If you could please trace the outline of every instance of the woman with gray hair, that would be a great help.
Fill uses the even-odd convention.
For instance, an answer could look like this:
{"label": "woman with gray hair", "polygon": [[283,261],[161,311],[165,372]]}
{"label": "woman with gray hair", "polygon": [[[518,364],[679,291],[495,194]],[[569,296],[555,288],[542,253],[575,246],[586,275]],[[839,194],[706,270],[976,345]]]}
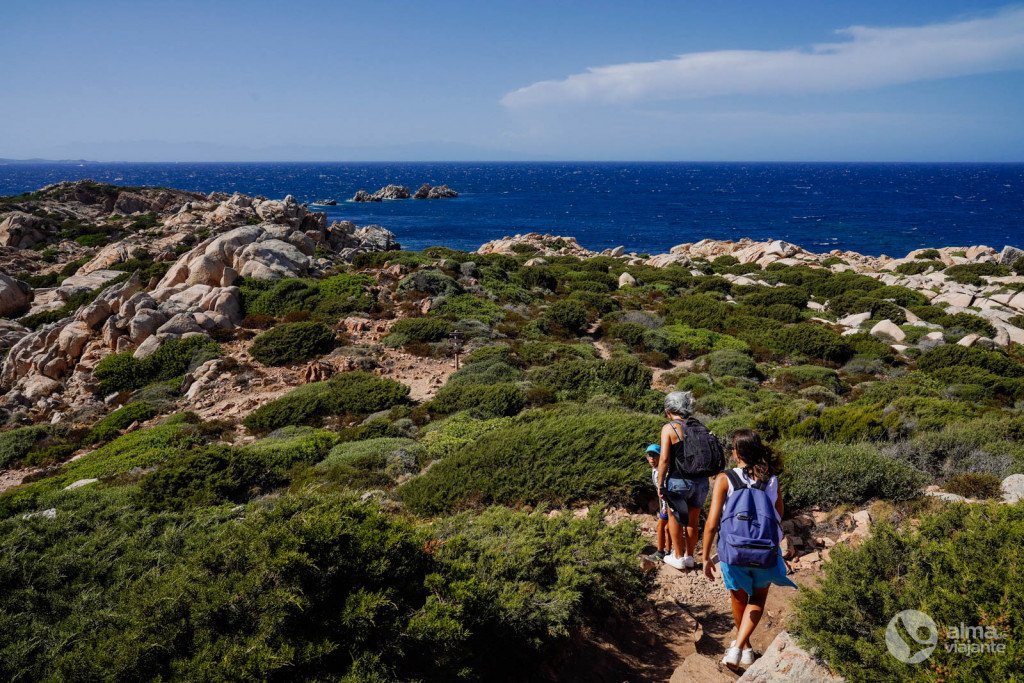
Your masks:
{"label": "woman with gray hair", "polygon": [[664,562],[677,569],[689,569],[695,567],[694,554],[699,534],[700,514],[709,491],[708,477],[718,474],[724,467],[724,452],[716,437],[694,416],[696,402],[691,392],[677,391],[667,394],[664,404],[666,417],[670,420],[661,430],[661,453],[669,455],[660,459],[658,472],[659,496],[666,501],[671,512],[669,519],[669,531],[672,541],[672,553],[665,556]]}

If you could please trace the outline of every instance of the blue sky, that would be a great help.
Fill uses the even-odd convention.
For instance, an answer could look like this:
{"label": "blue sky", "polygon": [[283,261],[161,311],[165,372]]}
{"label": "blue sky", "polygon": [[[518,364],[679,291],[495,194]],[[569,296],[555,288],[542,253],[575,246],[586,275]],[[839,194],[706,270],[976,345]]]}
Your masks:
{"label": "blue sky", "polygon": [[102,160],[487,160],[493,159],[636,160],[1024,160],[1024,6],[990,2],[754,1],[589,2],[292,2],[60,2],[4,0],[0,28],[0,157],[84,158]]}

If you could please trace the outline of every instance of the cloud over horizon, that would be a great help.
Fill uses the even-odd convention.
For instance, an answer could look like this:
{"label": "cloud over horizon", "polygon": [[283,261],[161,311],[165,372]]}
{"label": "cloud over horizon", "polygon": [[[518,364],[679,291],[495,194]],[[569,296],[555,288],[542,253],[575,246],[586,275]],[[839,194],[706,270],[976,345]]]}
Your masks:
{"label": "cloud over horizon", "polygon": [[908,27],[881,27],[853,26],[835,31],[845,41],[820,44],[801,49],[763,50],[726,50],[686,53],[671,59],[594,67],[560,80],[540,81],[505,94],[500,103],[511,109],[593,102],[611,104],[661,100],[694,99],[746,94],[768,95],[852,91],[937,79],[1024,68],[1024,7],[1012,7],[986,17]]}

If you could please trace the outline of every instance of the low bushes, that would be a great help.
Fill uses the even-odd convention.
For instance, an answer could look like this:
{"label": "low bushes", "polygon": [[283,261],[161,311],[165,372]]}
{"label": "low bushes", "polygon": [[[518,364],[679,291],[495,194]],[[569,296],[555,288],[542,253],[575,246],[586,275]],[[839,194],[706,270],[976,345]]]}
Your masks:
{"label": "low bushes", "polygon": [[335,341],[335,335],[327,325],[319,322],[296,322],[281,325],[260,334],[254,339],[249,352],[259,362],[268,366],[280,366],[304,361],[330,351]]}
{"label": "low bushes", "polygon": [[1001,497],[1001,479],[993,474],[985,473],[966,472],[952,476],[944,483],[943,488],[948,492],[968,498],[979,499],[992,499]]}
{"label": "low bushes", "polygon": [[901,462],[885,456],[872,446],[864,444],[840,445],[831,443],[805,444],[789,442],[782,447],[784,470],[780,483],[788,507],[799,509],[816,505],[829,509],[841,504],[859,505],[876,498],[899,501],[917,497],[924,480],[921,473]]}
{"label": "low bushes", "polygon": [[218,345],[205,336],[193,336],[188,338],[165,340],[155,352],[140,360],[135,358],[131,352],[112,354],[100,360],[94,371],[95,377],[100,380],[100,391],[105,394],[127,390],[137,389],[153,382],[168,380],[182,375],[206,361],[216,357],[220,354]]}
{"label": "low bushes", "polygon": [[950,266],[944,270],[946,277],[958,283],[979,286],[985,284],[985,277],[1010,275],[1010,268],[994,263],[970,263]]}
{"label": "low bushes", "polygon": [[332,481],[349,487],[366,489],[371,488],[390,487],[399,477],[419,471],[420,454],[423,449],[415,440],[404,438],[388,438],[384,437],[339,444],[333,448],[327,458],[316,466],[316,472],[325,476]]}
{"label": "low bushes", "polygon": [[546,328],[555,333],[571,336],[579,335],[591,321],[591,316],[586,306],[578,300],[563,299],[549,306],[544,312],[543,321]]}
{"label": "low bushes", "polygon": [[317,320],[332,322],[349,313],[372,311],[377,302],[366,292],[373,281],[368,275],[344,273],[320,280],[308,278],[286,278],[278,280],[244,280],[240,287],[245,311],[250,316],[257,315],[283,317],[292,314],[305,313]]}
{"label": "low bushes", "polygon": [[397,382],[364,372],[347,372],[335,376],[327,381],[303,385],[257,409],[244,418],[243,423],[249,430],[259,433],[264,433],[287,426],[307,424],[317,425],[327,416],[361,416],[389,408],[403,401],[408,394],[409,388]]}
{"label": "low bushes", "polygon": [[[931,681],[936,679],[965,681],[1012,680],[1024,666],[1024,651],[1015,645],[1024,639],[1024,622],[1018,617],[1024,609],[1024,596],[1008,587],[1024,584],[1024,569],[1020,561],[1020,549],[1024,541],[1024,506],[992,505],[956,505],[921,520],[919,529],[898,530],[887,524],[879,524],[858,548],[836,547],[824,568],[825,576],[819,587],[801,590],[794,630],[804,647],[818,649],[832,668],[849,680]],[[924,663],[904,664],[892,656],[886,644],[886,628],[895,615],[906,608],[925,612],[937,625],[938,644]],[[1003,652],[980,651],[969,655],[947,646],[984,644],[985,638],[950,640],[946,634],[961,625],[988,628],[988,633],[999,637],[988,642],[1005,645]]]}
{"label": "low bushes", "polygon": [[750,350],[749,345],[742,341],[728,335],[704,329],[696,329],[680,324],[664,326],[660,331],[668,340],[674,348],[677,355],[684,359],[692,359],[722,349],[730,349],[746,353]]}
{"label": "low bushes", "polygon": [[773,334],[774,347],[785,353],[796,354],[831,362],[842,363],[850,359],[854,353],[849,344],[837,333],[832,330],[822,326],[813,324],[798,324],[782,328]]}
{"label": "low bushes", "polygon": [[486,434],[432,466],[427,472],[399,487],[399,493],[407,505],[416,512],[431,514],[478,504],[536,504],[545,502],[560,505],[583,501],[627,502],[645,482],[644,471],[646,464],[637,456],[639,449],[658,435],[662,420],[657,417],[616,410],[564,406],[557,409],[539,409],[528,411],[502,426],[494,435]]}
{"label": "low bushes", "polygon": [[16,466],[21,462],[33,451],[38,449],[42,442],[52,434],[52,428],[46,425],[31,425],[0,432],[0,469]]}
{"label": "low bushes", "polygon": [[712,352],[698,361],[698,365],[701,369],[705,370],[714,377],[742,377],[753,378],[760,377],[755,363],[750,356],[732,349],[721,349]]}
{"label": "low bushes", "polygon": [[429,411],[443,415],[467,410],[482,417],[503,417],[518,414],[524,407],[526,400],[525,394],[517,385],[510,383],[484,384],[457,383],[449,384],[442,388],[428,405]]}
{"label": "low bushes", "polygon": [[493,325],[499,322],[504,318],[505,312],[501,307],[489,300],[470,294],[462,294],[442,299],[430,312],[431,315],[453,320],[469,319],[478,320],[489,325]]}
{"label": "low bushes", "polygon": [[407,318],[399,320],[392,326],[389,334],[385,339],[385,343],[391,346],[402,346],[412,343],[426,343],[437,342],[445,339],[450,335],[454,328],[450,321],[439,318]]}
{"label": "low bushes", "polygon": [[782,388],[792,391],[803,389],[812,386],[821,386],[837,393],[841,387],[837,372],[829,368],[813,365],[800,365],[782,368],[776,375],[776,380]]}
{"label": "low bushes", "polygon": [[120,431],[134,423],[147,420],[157,415],[158,411],[157,407],[149,402],[138,401],[124,405],[99,421],[95,424],[85,438],[86,443],[94,443],[108,440],[118,435]]}

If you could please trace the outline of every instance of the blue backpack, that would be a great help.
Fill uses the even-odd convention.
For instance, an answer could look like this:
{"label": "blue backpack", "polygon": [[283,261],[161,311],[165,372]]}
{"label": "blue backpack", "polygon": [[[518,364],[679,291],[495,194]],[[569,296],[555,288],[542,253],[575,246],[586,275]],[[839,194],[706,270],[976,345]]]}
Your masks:
{"label": "blue backpack", "polygon": [[727,499],[720,522],[718,548],[719,560],[733,566],[769,568],[776,564],[779,550],[779,527],[775,508],[765,490],[768,482],[757,481],[750,487],[732,469],[724,471],[733,486],[733,492]]}

